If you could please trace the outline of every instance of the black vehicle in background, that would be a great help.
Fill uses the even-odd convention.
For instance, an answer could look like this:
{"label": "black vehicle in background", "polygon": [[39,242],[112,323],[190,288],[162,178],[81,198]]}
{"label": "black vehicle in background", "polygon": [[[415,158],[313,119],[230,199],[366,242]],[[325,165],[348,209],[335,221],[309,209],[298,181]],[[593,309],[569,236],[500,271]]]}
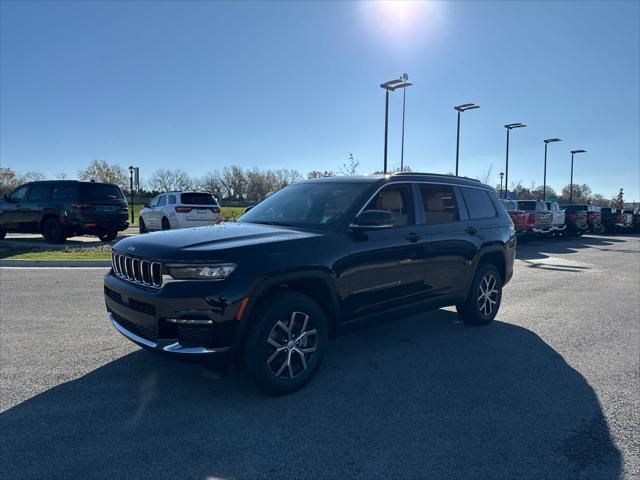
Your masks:
{"label": "black vehicle in background", "polygon": [[109,318],[114,328],[130,340],[152,350],[184,358],[202,358],[224,363],[232,354],[259,386],[271,394],[284,394],[300,388],[313,377],[328,346],[327,338],[376,321],[455,304],[460,317],[468,324],[485,325],[494,319],[500,307],[502,288],[512,277],[516,240],[513,223],[500,203],[493,188],[463,177],[412,173],[380,176],[330,177],[297,182],[270,196],[232,223],[181,230],[171,230],[124,238],[113,246],[112,269],[104,279],[104,295]]}
{"label": "black vehicle in background", "polygon": [[63,243],[67,237],[85,234],[96,235],[103,241],[110,241],[116,238],[118,232],[124,230],[128,227],[127,201],[119,187],[114,184],[91,182],[65,181],[48,181],[30,182],[19,187],[0,201],[0,238],[4,238],[7,232],[28,233],[41,233],[49,243]]}
{"label": "black vehicle in background", "polygon": [[602,224],[606,233],[613,233],[620,229],[621,225],[622,227],[623,216],[621,211],[615,208],[609,207],[602,207],[601,210]]}
{"label": "black vehicle in background", "polygon": [[581,212],[585,212],[586,224],[589,231],[593,233],[604,233],[604,227],[602,223],[602,216],[600,207],[584,204],[570,204],[565,207],[565,220],[567,215],[577,214],[575,216],[584,216]]}

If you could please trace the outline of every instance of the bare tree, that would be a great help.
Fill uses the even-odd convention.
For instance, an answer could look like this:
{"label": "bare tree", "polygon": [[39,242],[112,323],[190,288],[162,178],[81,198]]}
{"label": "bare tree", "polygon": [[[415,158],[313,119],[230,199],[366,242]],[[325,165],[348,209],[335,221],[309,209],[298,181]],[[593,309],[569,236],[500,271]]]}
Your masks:
{"label": "bare tree", "polygon": [[27,182],[34,181],[44,180],[47,178],[42,173],[35,171],[30,171],[23,173],[19,173],[8,167],[0,167],[0,194],[5,194],[9,193],[22,184]]}
{"label": "bare tree", "polygon": [[343,164],[340,170],[340,174],[348,176],[354,176],[358,174],[357,170],[360,164],[360,162],[354,159],[353,154],[349,152],[349,157],[347,162]]}
{"label": "bare tree", "polygon": [[192,189],[194,183],[187,173],[179,169],[174,170],[166,169],[159,169],[153,172],[148,182],[149,186],[154,190],[162,192],[188,190]]}
{"label": "bare tree", "polygon": [[119,165],[115,164],[109,164],[104,160],[93,160],[87,168],[83,169],[78,172],[78,178],[83,181],[89,181],[93,180],[98,182],[113,183],[118,185],[122,189],[128,191],[129,184],[127,171]]}
{"label": "bare tree", "polygon": [[54,178],[58,180],[66,180],[70,177],[66,174],[67,173],[61,172],[54,174]]}
{"label": "bare tree", "polygon": [[479,180],[484,184],[488,185],[491,183],[492,179],[493,164],[490,164],[490,165],[487,170],[483,171],[477,178]]}

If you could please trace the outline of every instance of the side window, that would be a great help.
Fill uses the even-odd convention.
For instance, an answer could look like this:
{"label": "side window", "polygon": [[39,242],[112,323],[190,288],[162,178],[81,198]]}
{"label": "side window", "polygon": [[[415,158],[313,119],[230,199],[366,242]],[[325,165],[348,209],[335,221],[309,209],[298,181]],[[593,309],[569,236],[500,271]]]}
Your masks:
{"label": "side window", "polygon": [[470,219],[479,219],[496,217],[497,213],[487,191],[477,188],[471,188],[461,187],[461,189],[468,211]]}
{"label": "side window", "polygon": [[165,197],[164,195],[159,197],[158,206],[165,206],[166,204],[166,195]]}
{"label": "side window", "polygon": [[158,197],[153,198],[150,203],[149,206],[151,208],[158,206],[158,203],[160,196],[156,196]]}
{"label": "side window", "polygon": [[460,217],[458,207],[454,190],[451,186],[434,184],[420,184],[419,187],[425,214],[426,224],[431,225],[449,223],[459,221]]}
{"label": "side window", "polygon": [[76,190],[75,191],[75,186],[67,184],[68,185],[57,185],[53,186],[50,198],[52,200],[69,200],[74,198]]}
{"label": "side window", "polygon": [[33,185],[29,194],[29,201],[40,201],[49,200],[51,193],[52,187],[49,185]]}
{"label": "side window", "polygon": [[28,189],[28,188],[27,184],[17,189],[10,195],[10,199],[14,202],[19,202],[24,200]]}
{"label": "side window", "polygon": [[170,205],[172,205],[176,204],[176,196],[174,195],[169,195],[167,196],[168,200],[168,204]]}
{"label": "side window", "polygon": [[393,214],[394,226],[402,226],[411,225],[415,223],[414,219],[413,202],[410,185],[406,184],[401,184],[397,185],[391,185],[382,189],[371,201],[364,210],[382,210],[389,211]]}

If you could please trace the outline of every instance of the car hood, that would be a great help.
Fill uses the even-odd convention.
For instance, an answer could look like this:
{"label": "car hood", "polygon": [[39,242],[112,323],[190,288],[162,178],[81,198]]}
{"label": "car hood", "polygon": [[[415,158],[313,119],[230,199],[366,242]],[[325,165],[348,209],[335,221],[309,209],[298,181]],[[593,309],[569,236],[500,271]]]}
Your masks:
{"label": "car hood", "polygon": [[132,236],[124,239],[116,243],[113,248],[118,252],[148,258],[173,260],[178,259],[188,260],[206,257],[206,253],[243,247],[317,237],[323,235],[321,233],[285,227],[259,224],[236,222],[230,222],[216,225],[156,232]]}

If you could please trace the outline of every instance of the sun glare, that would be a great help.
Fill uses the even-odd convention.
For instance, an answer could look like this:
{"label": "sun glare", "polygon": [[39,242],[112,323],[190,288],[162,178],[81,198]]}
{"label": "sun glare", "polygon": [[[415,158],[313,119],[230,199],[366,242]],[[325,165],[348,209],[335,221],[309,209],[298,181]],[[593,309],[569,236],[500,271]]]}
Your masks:
{"label": "sun glare", "polygon": [[439,3],[431,1],[387,0],[364,2],[361,5],[363,16],[366,21],[367,27],[377,35],[383,36],[385,40],[398,40],[404,38],[414,37],[422,33],[432,25],[438,13]]}

